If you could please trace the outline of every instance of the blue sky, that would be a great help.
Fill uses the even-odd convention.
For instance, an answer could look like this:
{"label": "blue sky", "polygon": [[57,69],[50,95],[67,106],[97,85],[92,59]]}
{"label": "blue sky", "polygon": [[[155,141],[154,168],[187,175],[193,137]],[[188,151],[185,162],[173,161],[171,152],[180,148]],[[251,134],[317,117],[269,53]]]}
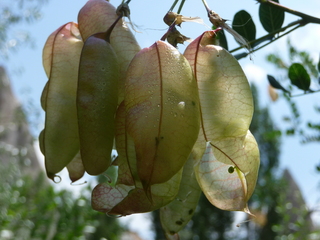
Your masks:
{"label": "blue sky", "polygon": [[[35,49],[22,48],[16,53],[10,54],[10,59],[0,63],[6,66],[13,84],[14,90],[23,103],[30,99],[40,111],[40,96],[47,79],[42,66],[42,48],[49,34],[62,25],[70,21],[77,21],[77,14],[81,7],[85,4],[86,0],[51,0],[42,8],[43,18],[35,24],[29,25],[23,24],[20,28],[29,31],[35,40]],[[315,173],[315,165],[320,162],[319,144],[300,145],[299,139],[284,137],[282,142],[280,162],[282,168],[289,168],[301,189],[310,207],[315,208],[320,196],[318,186],[320,181],[320,174]],[[265,61],[265,56],[270,53],[279,52],[283,58],[287,56],[286,45],[287,37],[277,42],[252,55],[252,60],[246,59],[239,61],[246,73],[249,80],[257,83],[260,91],[260,103],[270,106],[271,113],[276,125],[281,128],[285,127],[282,117],[290,112],[284,100],[273,103],[269,98],[267,91],[268,84],[265,74],[270,73],[276,76],[280,73]],[[165,33],[166,25],[161,20],[172,4],[173,0],[132,0],[130,4],[131,10],[131,19],[141,33],[136,32],[135,35],[141,47],[148,47],[160,38]],[[257,36],[262,36],[265,32],[259,23],[258,12],[259,5],[253,0],[240,1],[234,0],[217,1],[207,0],[210,7],[226,19],[231,20],[236,12],[243,9],[248,11],[252,16],[257,28]],[[314,58],[318,58],[320,51],[320,26],[310,24],[289,35],[292,44],[300,50],[309,51]],[[319,17],[320,1],[308,0],[303,1],[281,0],[282,4],[289,7]],[[303,117],[317,121],[320,116],[313,113],[313,108],[320,98],[320,94],[311,95],[297,98]],[[203,18],[206,24],[210,25],[204,8],[200,0],[187,0],[181,14],[188,16],[198,16]],[[188,37],[195,38],[208,28],[206,26],[194,23],[183,23],[181,32]],[[288,23],[299,18],[287,14],[285,22]],[[232,37],[228,36],[230,49],[237,46]],[[114,5],[118,5],[121,0],[110,0]],[[36,135],[41,129],[41,125],[34,131]],[[15,73],[20,69],[24,70],[19,74]],[[41,115],[41,124],[45,115]],[[184,46],[178,48],[183,52]]]}

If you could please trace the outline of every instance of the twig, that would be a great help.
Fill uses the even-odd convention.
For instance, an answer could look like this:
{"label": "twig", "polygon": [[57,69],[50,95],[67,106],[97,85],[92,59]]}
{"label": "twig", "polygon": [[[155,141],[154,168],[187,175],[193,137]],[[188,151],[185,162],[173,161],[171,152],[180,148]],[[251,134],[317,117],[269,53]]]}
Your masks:
{"label": "twig", "polygon": [[320,24],[320,19],[306,14],[289,8],[282,5],[276,2],[269,0],[256,0],[260,3],[263,4],[267,4],[276,8],[280,9],[284,11],[300,17],[304,19],[308,23],[315,23]]}
{"label": "twig", "polygon": [[207,2],[206,4],[206,0],[202,0],[203,3],[207,11],[208,17],[209,17],[209,21],[217,28],[221,28],[224,29],[230,33],[243,47],[247,48],[248,51],[251,52],[251,48],[247,40],[243,38],[240,34],[233,29],[227,24],[226,23],[227,20],[224,19],[219,16],[219,15],[209,8]]}
{"label": "twig", "polygon": [[[250,42],[249,41],[250,46],[255,46],[255,43],[257,43],[264,40],[269,38],[279,33],[284,31],[290,27],[294,26],[298,24],[298,26],[277,38],[272,40],[266,44],[256,49],[252,50],[252,52],[254,52],[264,47],[277,40],[281,37],[291,32],[296,29],[309,23],[313,23],[320,24],[320,19],[303,13],[289,8],[282,5],[271,0],[256,0],[262,4],[267,4],[274,7],[297,16],[301,17],[303,19],[300,19],[291,23],[286,26],[272,32],[264,36]],[[244,47],[242,46],[239,47],[234,49],[229,52],[234,52],[239,50],[240,49]]]}
{"label": "twig", "polygon": [[[280,29],[274,31],[268,34],[257,39],[253,40],[249,42],[249,45],[254,47],[256,42],[257,43],[262,42],[264,40],[274,36],[275,35],[286,30],[287,29],[298,24],[300,25],[298,26],[303,26],[304,24],[304,20],[300,19],[300,20],[295,21]],[[230,51],[230,53],[235,52],[243,48],[244,47],[240,46]]]}
{"label": "twig", "polygon": [[175,1],[171,7],[170,8],[168,12],[172,12],[174,8],[179,1],[180,0],[175,0]]}
{"label": "twig", "polygon": [[[250,53],[256,52],[257,51],[268,45],[284,36],[290,33],[300,27],[302,26],[300,25],[296,26],[296,27],[292,29],[287,32],[286,32],[274,39],[267,43],[256,49],[252,49],[252,51]],[[242,55],[238,58],[236,59],[238,60],[242,58],[247,56],[248,54],[244,55]],[[241,49],[241,48],[242,47],[238,48]]]}
{"label": "twig", "polygon": [[291,97],[295,97],[304,96],[308,94],[310,94],[320,92],[320,90],[315,90],[317,91],[312,91],[306,92],[301,94],[291,95]]}
{"label": "twig", "polygon": [[185,0],[182,0],[178,10],[177,13],[178,14],[180,14],[181,11],[185,2]]}

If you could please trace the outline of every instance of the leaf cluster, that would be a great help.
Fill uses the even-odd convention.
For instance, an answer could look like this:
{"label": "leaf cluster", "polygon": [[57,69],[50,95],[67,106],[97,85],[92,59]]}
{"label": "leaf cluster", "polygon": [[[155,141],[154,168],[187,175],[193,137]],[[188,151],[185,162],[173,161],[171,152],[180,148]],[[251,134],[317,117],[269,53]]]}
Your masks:
{"label": "leaf cluster", "polygon": [[[320,83],[319,79],[320,73],[320,57],[316,64],[309,53],[305,51],[298,51],[288,40],[288,52],[290,64],[284,62],[282,58],[277,54],[269,54],[266,59],[277,67],[277,68],[282,69],[287,72],[287,79],[291,80],[286,90],[281,84],[274,76],[268,75],[268,80],[270,84],[273,88],[281,90],[285,93],[288,93],[289,96],[292,96],[291,92],[297,89],[303,90],[303,94],[318,92],[320,89]],[[315,88],[316,89],[311,89],[311,85]]]}
{"label": "leaf cluster", "polygon": [[[259,19],[262,26],[265,29],[267,33],[266,35],[260,37],[256,37],[256,25],[253,20],[251,16],[247,11],[243,10],[236,13],[233,19],[232,24],[232,28],[243,37],[247,40],[251,48],[249,52],[255,52],[295,30],[300,27],[304,26],[309,23],[320,23],[320,19],[313,17],[297,11],[295,11],[284,6],[280,5],[278,0],[271,1],[271,0],[262,1],[258,0],[259,4]],[[293,14],[301,18],[284,26],[285,13]],[[220,45],[227,49],[228,49],[228,45],[227,40],[222,30],[219,34],[220,41]],[[235,54],[235,58],[239,59],[243,58],[249,55],[248,51]],[[230,50],[231,53],[238,52],[243,47],[243,43],[239,43],[240,47]],[[298,83],[298,85],[305,89],[308,85],[304,84],[302,85]],[[298,67],[299,74],[303,71]],[[293,73],[297,71],[296,67],[295,69],[292,69]],[[296,83],[301,81],[299,79],[295,79]]]}
{"label": "leaf cluster", "polygon": [[[232,28],[249,42],[252,51],[258,50],[258,46],[264,42],[268,42],[269,43],[275,40],[276,33],[279,32],[284,22],[285,11],[281,9],[278,9],[264,3],[260,3],[259,10],[259,20],[263,27],[268,33],[268,34],[264,36],[257,39],[256,34],[256,25],[253,20],[250,14],[246,10],[241,10],[235,14],[232,23]],[[221,44],[224,48],[228,49],[227,41],[223,33],[220,33]],[[249,53],[241,53],[236,55],[236,58],[239,59],[247,56]],[[232,50],[229,52],[234,52],[241,49],[241,47]],[[278,2],[278,0],[275,1]]]}
{"label": "leaf cluster", "polygon": [[[296,97],[303,96],[316,93],[320,91],[320,59],[314,60],[308,52],[299,50],[288,41],[287,45],[288,47],[288,61],[285,61],[284,58],[277,54],[273,53],[267,56],[267,61],[271,63],[280,70],[283,75],[278,73],[274,76],[270,75],[267,76],[270,85],[275,89],[281,90],[290,110],[290,115],[283,117],[284,121],[290,125],[287,128],[284,132],[286,135],[291,136],[296,135],[300,137],[302,143],[320,142],[320,122],[312,119],[307,119],[307,121],[302,121],[301,111],[298,107]],[[314,110],[316,114],[320,114],[319,105],[315,103]],[[316,169],[320,169],[318,166]]]}

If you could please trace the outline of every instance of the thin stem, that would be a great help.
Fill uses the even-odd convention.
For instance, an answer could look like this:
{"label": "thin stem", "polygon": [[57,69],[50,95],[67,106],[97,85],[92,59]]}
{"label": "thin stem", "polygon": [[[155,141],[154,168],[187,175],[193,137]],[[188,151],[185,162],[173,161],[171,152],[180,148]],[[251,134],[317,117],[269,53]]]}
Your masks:
{"label": "thin stem", "polygon": [[303,25],[299,25],[294,28],[286,32],[274,39],[262,46],[258,48],[253,50],[253,52],[254,52],[261,49],[262,48],[277,40],[286,35],[290,33],[298,28],[302,26]]}
{"label": "thin stem", "polygon": [[[293,26],[298,25],[298,26],[292,29],[278,37],[274,39],[260,47],[254,50],[250,49],[250,52],[254,52],[266,46],[300,27],[305,25],[309,23],[315,23],[320,24],[320,18],[317,18],[303,13],[298,11],[296,11],[281,5],[278,3],[274,2],[271,0],[256,0],[262,4],[267,4],[271,6],[275,7],[289,13],[293,14],[302,18],[289,24],[286,26],[276,30],[264,36],[252,41],[248,43],[248,46],[254,46],[254,44],[259,43],[273,37],[275,35],[287,30],[289,28]],[[201,0],[204,5],[206,9],[211,22],[215,25],[219,25],[219,26],[223,27],[222,24],[224,24],[225,20],[224,20],[215,13],[211,11],[207,4],[206,0]],[[234,49],[230,51],[231,53],[237,51],[242,48],[244,47],[242,46],[239,47]],[[227,26],[225,29],[228,30]],[[233,36],[235,35],[231,33]]]}
{"label": "thin stem", "polygon": [[180,0],[175,0],[175,1],[171,7],[168,12],[172,12],[174,8],[179,1]]}
{"label": "thin stem", "polygon": [[203,3],[209,15],[210,11],[210,8],[209,8],[207,3],[206,0],[202,0]]}
{"label": "thin stem", "polygon": [[[129,4],[131,0],[127,0],[126,4]],[[125,0],[122,0],[122,3],[120,4],[124,4]]]}
{"label": "thin stem", "polygon": [[[267,43],[256,49],[253,49],[250,53],[256,52],[257,51],[268,45],[284,36],[290,33],[298,28],[302,26],[303,25],[300,25],[296,26],[296,27],[292,29],[287,32],[283,33],[283,34]],[[242,56],[241,56],[238,60],[242,58],[247,56],[249,54]],[[240,46],[239,50],[241,48]]]}
{"label": "thin stem", "polygon": [[[257,39],[253,40],[249,42],[249,45],[252,46],[256,43],[265,40],[263,39],[268,39],[270,37],[274,36],[274,35],[284,31],[290,27],[294,26],[298,24],[300,26],[304,25],[304,20],[302,19],[295,21],[280,29],[274,31],[268,34]],[[240,46],[230,51],[230,53],[237,51],[243,48],[244,47]]]}
{"label": "thin stem", "polygon": [[291,95],[291,97],[296,97],[303,96],[309,94],[320,92],[320,90],[315,90],[317,91],[312,91],[305,93],[295,95]]}
{"label": "thin stem", "polygon": [[109,28],[105,33],[106,35],[106,39],[105,39],[109,44],[110,42],[110,36],[114,28],[120,19],[124,16],[122,11],[115,21]]}
{"label": "thin stem", "polygon": [[275,7],[284,11],[300,17],[307,21],[309,23],[315,23],[320,24],[320,19],[306,14],[289,8],[282,5],[276,2],[269,0],[256,0],[262,4],[267,4],[271,6]]}
{"label": "thin stem", "polygon": [[160,40],[163,41],[165,41],[166,40],[168,35],[172,30],[175,26],[176,19],[170,26],[167,32],[162,36]]}
{"label": "thin stem", "polygon": [[177,14],[180,14],[181,11],[185,2],[185,0],[182,0],[180,4],[179,8],[177,12]]}

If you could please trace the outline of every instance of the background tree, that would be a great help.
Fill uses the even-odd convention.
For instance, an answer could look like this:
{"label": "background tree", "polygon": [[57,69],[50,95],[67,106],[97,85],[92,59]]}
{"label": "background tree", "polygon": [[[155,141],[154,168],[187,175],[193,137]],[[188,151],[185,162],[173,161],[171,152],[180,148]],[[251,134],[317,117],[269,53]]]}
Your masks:
{"label": "background tree", "polygon": [[[283,120],[288,124],[288,128],[283,130],[283,133],[288,136],[299,136],[301,143],[305,144],[308,143],[316,143],[320,141],[320,122],[313,119],[304,120],[297,103],[300,98],[306,95],[315,94],[320,91],[320,58],[316,63],[309,52],[304,51],[300,51],[288,41],[288,47],[287,51],[288,55],[287,59],[284,57],[276,53],[271,53],[266,57],[269,62],[278,69],[277,74],[268,75],[268,79],[271,86],[282,93],[281,97],[285,99],[290,110],[290,115],[283,116]],[[320,112],[320,105],[314,102],[314,113],[316,117]],[[277,99],[278,93],[276,91],[276,95],[275,102]]]}
{"label": "background tree", "polygon": [[19,0],[9,1],[11,0],[4,0],[1,2],[0,15],[0,52],[1,57],[7,57],[10,50],[16,49],[24,44],[27,44],[27,46],[32,46],[32,36],[30,36],[29,32],[25,31],[21,26],[27,23],[32,23],[38,20],[42,17],[41,8],[48,0],[37,0],[33,1]]}
{"label": "background tree", "polygon": [[85,188],[78,196],[74,196],[74,193],[64,190],[57,191],[48,182],[45,175],[42,173],[35,178],[22,174],[19,165],[14,160],[14,155],[11,164],[5,167],[0,164],[0,180],[2,184],[0,186],[0,239],[56,239],[100,239],[102,238],[119,240],[125,228],[119,224],[117,219],[108,217],[101,213],[92,210],[90,200],[90,188]]}

